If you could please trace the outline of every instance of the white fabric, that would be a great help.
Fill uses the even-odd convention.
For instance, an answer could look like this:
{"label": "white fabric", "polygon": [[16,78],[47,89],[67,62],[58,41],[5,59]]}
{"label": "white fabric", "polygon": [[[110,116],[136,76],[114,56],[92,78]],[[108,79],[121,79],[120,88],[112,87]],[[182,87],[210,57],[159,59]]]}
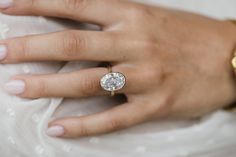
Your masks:
{"label": "white fabric", "polygon": [[[91,137],[71,140],[50,138],[45,134],[45,130],[50,119],[57,117],[76,115],[80,116],[93,113],[107,109],[118,103],[117,101],[110,98],[103,97],[99,97],[83,99],[46,99],[28,100],[8,95],[3,89],[4,84],[12,75],[24,73],[49,73],[71,71],[96,65],[89,63],[80,63],[72,62],[63,67],[61,63],[25,63],[14,65],[0,65],[0,96],[1,100],[0,111],[0,140],[0,157],[73,157],[77,156],[86,157],[180,157],[220,157],[225,156],[230,157],[234,157],[236,153],[235,147],[236,143],[236,114],[219,111],[201,119],[193,121],[158,121],[148,123],[132,128],[111,134],[97,137]],[[71,27],[78,28],[79,24],[57,21],[40,17],[13,17],[0,15],[0,34],[1,38],[56,31]],[[145,2],[153,2],[164,5],[171,6],[203,13],[210,16],[220,18],[232,17],[236,18],[236,0],[206,0],[202,1],[190,0],[146,0]]]}

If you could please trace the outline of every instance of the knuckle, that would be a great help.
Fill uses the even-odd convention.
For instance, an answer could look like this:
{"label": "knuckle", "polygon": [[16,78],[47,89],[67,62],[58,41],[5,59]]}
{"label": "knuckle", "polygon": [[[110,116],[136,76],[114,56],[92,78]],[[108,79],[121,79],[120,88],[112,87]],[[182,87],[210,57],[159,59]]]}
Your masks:
{"label": "knuckle", "polygon": [[159,104],[156,105],[158,111],[163,113],[163,115],[168,116],[168,114],[170,114],[173,109],[174,103],[175,100],[174,100],[173,96],[169,95],[169,93],[166,93],[168,94],[162,96],[162,98],[160,98],[160,100]]}
{"label": "knuckle", "polygon": [[88,96],[97,92],[98,92],[98,85],[97,85],[98,83],[94,81],[90,78],[85,79],[87,78],[83,79],[80,81],[81,86],[79,87],[78,91],[80,94],[80,95],[84,96]]}
{"label": "knuckle", "polygon": [[31,83],[33,83],[31,89],[32,87],[32,89],[29,94],[30,96],[30,97],[34,98],[38,98],[44,96],[45,96],[46,92],[46,86],[47,88],[45,81],[41,79],[38,80],[33,82],[32,80]]}
{"label": "knuckle", "polygon": [[157,49],[157,42],[155,40],[151,39],[145,39],[140,45],[140,50],[144,51],[145,52],[147,53],[145,54],[149,54],[153,55],[153,53],[156,53]]}
{"label": "knuckle", "polygon": [[153,84],[158,85],[162,84],[166,79],[167,76],[166,75],[162,68],[158,67],[156,68],[150,67],[152,68],[147,68],[149,69],[145,71],[145,75],[148,80],[153,80],[149,83],[152,83],[150,84],[152,87],[156,87],[157,86],[153,86]]}
{"label": "knuckle", "polygon": [[89,131],[85,124],[84,120],[82,119],[78,122],[77,126],[76,135],[78,137],[83,136],[87,137],[85,136],[89,136]]}
{"label": "knuckle", "polygon": [[151,70],[151,73],[150,71],[149,76],[153,79],[161,80],[159,79],[164,77],[164,73],[162,69],[160,68],[157,69],[156,67],[155,69]]}
{"label": "knuckle", "polygon": [[35,8],[33,7],[37,5],[35,5],[37,1],[37,0],[29,0],[28,4],[27,2],[29,9]]}
{"label": "knuckle", "polygon": [[84,47],[85,47],[86,42],[84,37],[77,35],[76,34],[74,31],[68,31],[64,33],[63,33],[61,38],[62,42],[61,47],[62,45],[62,53],[63,57],[67,57],[72,58],[79,55],[79,54],[78,50],[79,51]]}
{"label": "knuckle", "polygon": [[79,10],[81,12],[83,9],[85,5],[86,1],[87,0],[64,0],[64,4],[66,8],[66,9],[73,10]]}
{"label": "knuckle", "polygon": [[108,124],[109,129],[108,130],[110,131],[114,131],[119,130],[123,128],[124,128],[124,126],[122,122],[118,119],[116,118],[110,119],[110,122]]}
{"label": "knuckle", "polygon": [[138,4],[139,5],[135,5],[129,8],[128,11],[128,15],[130,15],[126,17],[130,18],[128,19],[132,21],[139,22],[145,20],[146,22],[147,16],[148,18],[151,14],[150,10],[149,8]]}
{"label": "knuckle", "polygon": [[28,58],[29,58],[30,54],[30,45],[29,41],[27,37],[23,37],[25,38],[19,38],[15,40],[9,42],[10,47],[10,51],[14,52],[10,54],[8,58],[13,61],[17,61],[24,60]]}
{"label": "knuckle", "polygon": [[153,36],[149,34],[147,35],[142,35],[138,38],[132,41],[132,43],[137,50],[141,52],[143,58],[144,57],[149,57],[149,58],[154,56],[159,50],[160,46],[158,40]]}
{"label": "knuckle", "polygon": [[173,98],[172,98],[169,96],[163,96],[159,98],[159,102],[158,103],[154,103],[150,105],[150,107],[154,112],[150,114],[151,118],[155,118],[168,117],[171,113],[173,109],[172,110],[173,102]]}
{"label": "knuckle", "polygon": [[45,81],[41,80],[39,80],[38,83],[38,91],[37,89],[39,97],[44,96],[46,93],[46,85]]}
{"label": "knuckle", "polygon": [[171,101],[171,97],[167,94],[166,95],[161,97],[160,100],[160,101],[158,106],[162,106],[166,107],[170,105],[172,100]]}
{"label": "knuckle", "polygon": [[29,48],[30,50],[29,46],[30,48],[29,40],[26,38],[25,38],[21,39],[21,41],[20,48],[21,46],[20,50],[21,49],[20,53],[21,51],[21,55],[23,58],[27,58],[29,55]]}

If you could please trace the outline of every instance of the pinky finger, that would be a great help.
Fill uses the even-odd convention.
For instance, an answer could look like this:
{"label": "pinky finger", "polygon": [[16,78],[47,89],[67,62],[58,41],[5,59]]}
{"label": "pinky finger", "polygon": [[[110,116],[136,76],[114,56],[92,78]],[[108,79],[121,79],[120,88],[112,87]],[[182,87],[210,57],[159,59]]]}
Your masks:
{"label": "pinky finger", "polygon": [[108,133],[118,130],[124,129],[143,122],[147,120],[153,115],[155,111],[154,112],[153,108],[148,108],[146,104],[127,103],[111,109],[103,112],[92,115],[81,117],[74,117],[57,120],[49,124],[49,129],[48,127],[47,133],[48,135],[53,137],[72,138],[76,138],[85,136],[89,136],[101,134]]}

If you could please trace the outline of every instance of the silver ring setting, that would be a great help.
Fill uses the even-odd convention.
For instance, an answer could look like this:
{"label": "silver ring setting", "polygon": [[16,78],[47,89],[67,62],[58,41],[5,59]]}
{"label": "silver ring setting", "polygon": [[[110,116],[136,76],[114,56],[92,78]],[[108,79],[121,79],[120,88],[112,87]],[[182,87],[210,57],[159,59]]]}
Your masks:
{"label": "silver ring setting", "polygon": [[109,68],[109,73],[108,73],[101,78],[100,83],[101,87],[106,91],[111,92],[111,96],[114,96],[116,91],[119,91],[120,90],[125,86],[126,82],[126,78],[123,73],[117,72],[112,72],[111,68]]}

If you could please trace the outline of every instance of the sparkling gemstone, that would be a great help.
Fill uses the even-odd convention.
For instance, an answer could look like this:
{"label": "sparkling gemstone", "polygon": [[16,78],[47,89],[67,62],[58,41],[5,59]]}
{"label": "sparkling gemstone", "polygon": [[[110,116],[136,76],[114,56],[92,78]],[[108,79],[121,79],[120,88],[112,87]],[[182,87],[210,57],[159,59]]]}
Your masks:
{"label": "sparkling gemstone", "polygon": [[104,76],[103,77],[100,82],[102,88],[107,91],[115,91],[119,90],[123,88],[126,82],[126,79],[124,75],[120,73],[116,72],[111,72],[113,73],[109,73]]}

